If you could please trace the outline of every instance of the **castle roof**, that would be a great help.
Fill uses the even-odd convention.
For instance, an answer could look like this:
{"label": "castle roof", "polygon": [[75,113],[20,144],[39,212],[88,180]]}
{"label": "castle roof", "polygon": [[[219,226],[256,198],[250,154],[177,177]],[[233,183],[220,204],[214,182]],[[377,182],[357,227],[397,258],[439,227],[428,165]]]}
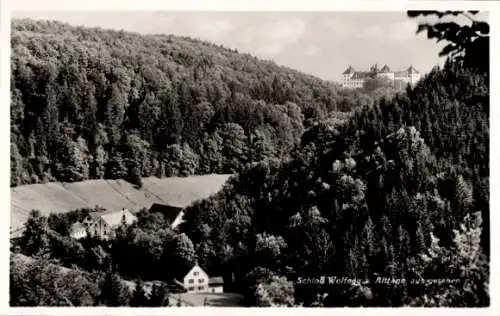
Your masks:
{"label": "castle roof", "polygon": [[353,76],[352,75],[352,79],[364,79],[370,77],[371,73],[369,72],[355,72]]}
{"label": "castle roof", "polygon": [[410,66],[407,71],[408,71],[409,74],[417,74],[419,73],[418,70],[411,65]]}
{"label": "castle roof", "polygon": [[350,66],[342,73],[345,74],[351,74],[355,72],[354,68],[351,66]]}
{"label": "castle roof", "polygon": [[362,80],[373,77],[375,75],[382,73],[394,73],[394,79],[399,80],[405,80],[413,75],[418,75],[419,71],[411,65],[407,68],[403,70],[399,71],[393,71],[386,63],[381,69],[376,63],[370,67],[370,71],[355,71],[350,65],[343,74],[351,74],[350,80]]}
{"label": "castle roof", "polygon": [[379,72],[380,70],[380,68],[378,64],[377,63],[373,65],[370,69],[370,71],[375,72]]}
{"label": "castle roof", "polygon": [[386,63],[382,68],[381,71],[383,73],[387,73],[391,72],[391,70]]}

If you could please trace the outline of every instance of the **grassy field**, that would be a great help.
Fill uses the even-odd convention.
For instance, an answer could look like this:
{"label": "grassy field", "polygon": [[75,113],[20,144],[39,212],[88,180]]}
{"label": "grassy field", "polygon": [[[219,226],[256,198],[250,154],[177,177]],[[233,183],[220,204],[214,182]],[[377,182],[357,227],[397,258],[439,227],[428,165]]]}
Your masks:
{"label": "grassy field", "polygon": [[133,185],[123,180],[90,180],[74,183],[52,183],[28,185],[11,188],[11,232],[17,235],[25,222],[31,210],[36,209],[40,210],[43,215],[64,212],[80,208],[93,208],[97,205],[110,210],[125,208],[136,211],[144,207],[148,208],[154,203],[163,203],[183,207],[187,206],[195,201],[209,197],[219,191],[231,175],[205,175],[201,176],[162,178],[163,179],[152,177],[143,179],[143,188],[135,189]]}

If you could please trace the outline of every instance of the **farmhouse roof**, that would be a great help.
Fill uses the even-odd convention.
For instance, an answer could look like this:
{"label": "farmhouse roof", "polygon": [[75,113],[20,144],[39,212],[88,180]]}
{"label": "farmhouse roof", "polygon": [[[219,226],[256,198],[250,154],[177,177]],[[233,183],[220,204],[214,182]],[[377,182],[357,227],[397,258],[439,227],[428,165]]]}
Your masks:
{"label": "farmhouse roof", "polygon": [[205,273],[207,272],[201,267],[197,264],[192,265],[194,266],[184,266],[174,273],[176,278],[181,280],[187,276],[191,271],[197,267]]}
{"label": "farmhouse roof", "polygon": [[224,283],[224,281],[222,277],[218,276],[216,277],[210,277],[209,280],[209,285],[223,285]]}
{"label": "farmhouse roof", "polygon": [[179,215],[182,211],[183,208],[178,206],[174,206],[165,204],[154,203],[149,210],[151,213],[158,212],[162,213],[165,219],[171,221],[169,222],[173,222]]}
{"label": "farmhouse roof", "polygon": [[120,225],[122,221],[123,218],[125,218],[125,222],[129,225],[133,223],[136,219],[136,215],[135,217],[128,209],[124,209],[120,211],[105,212],[107,213],[105,213],[100,215],[100,218],[107,223],[111,227]]}

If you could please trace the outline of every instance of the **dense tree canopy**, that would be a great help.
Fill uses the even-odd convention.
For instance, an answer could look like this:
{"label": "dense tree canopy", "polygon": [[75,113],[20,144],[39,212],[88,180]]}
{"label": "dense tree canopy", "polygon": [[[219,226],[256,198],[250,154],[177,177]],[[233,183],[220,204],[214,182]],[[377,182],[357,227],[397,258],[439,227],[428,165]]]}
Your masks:
{"label": "dense tree canopy", "polygon": [[[293,282],[302,277],[328,275],[369,280],[367,284],[352,287],[348,284],[332,286],[297,284],[292,295],[296,304],[333,306],[350,305],[398,306],[413,304],[440,305],[458,305],[457,295],[469,295],[474,288],[474,294],[464,304],[468,306],[488,305],[486,261],[472,262],[462,260],[463,250],[489,255],[489,146],[489,91],[484,75],[450,60],[443,69],[435,69],[413,88],[390,99],[383,98],[373,106],[363,107],[345,122],[322,122],[307,130],[302,137],[302,143],[292,152],[290,160],[268,161],[246,169],[235,178],[216,196],[196,204],[187,210],[185,230],[195,245],[201,263],[220,274],[235,274],[236,282],[251,304],[269,305],[268,281],[261,281],[259,291],[248,280],[256,264],[276,275],[275,282],[282,276]],[[443,258],[428,259],[425,267],[420,259],[429,247],[436,247],[431,236],[438,238],[441,252],[459,265],[474,269],[474,279],[466,284],[452,285],[449,290],[434,288],[430,293],[419,286],[375,283],[377,276],[412,279],[434,276],[430,273]],[[481,234],[475,234],[475,245],[462,245],[462,238],[454,232],[469,215],[477,212],[484,220]],[[454,270],[442,272],[441,278],[462,277]],[[416,274],[419,268],[424,268],[425,274]],[[447,299],[438,300],[441,295],[450,295]]]}
{"label": "dense tree canopy", "polygon": [[[15,293],[14,305],[167,305],[167,287],[155,286],[148,300],[140,280],[130,297],[119,277],[170,282],[197,261],[211,275],[224,276],[225,288],[243,294],[247,305],[270,306],[489,306],[490,211],[489,204],[489,72],[480,61],[488,60],[488,27],[472,19],[472,27],[442,22],[420,26],[419,30],[427,29],[429,37],[452,42],[442,53],[450,55],[444,67],[431,70],[417,85],[397,94],[386,93],[384,82],[369,81],[362,90],[345,92],[321,80],[210,44],[171,36],[143,36],[122,32],[80,28],[52,22],[15,21],[13,29],[12,135],[11,156],[12,185],[49,180],[76,181],[91,178],[123,178],[140,185],[141,175],[166,176],[216,172],[236,173],[218,194],[187,207],[184,223],[174,231],[162,215],[140,210],[136,224],[119,226],[113,241],[87,237],[78,241],[67,237],[69,225],[94,210],[80,210],[46,218],[33,210],[15,249],[41,260],[34,265],[11,263],[11,293]],[[90,271],[100,270],[98,286],[87,282],[89,275],[84,273],[61,277],[46,260]],[[334,276],[351,282],[313,284],[301,281],[321,276]],[[453,16],[472,13],[424,11],[408,13],[411,17],[420,15]],[[65,285],[80,277],[82,285],[74,290]],[[343,116],[335,111],[350,109],[353,103],[359,108]],[[404,283],[380,282],[380,278],[405,279]],[[41,282],[38,297],[32,290]],[[444,284],[431,281],[438,279],[453,281]]]}
{"label": "dense tree canopy", "polygon": [[[420,24],[416,33],[426,32],[429,39],[436,39],[438,42],[443,40],[448,42],[440,52],[440,56],[449,56],[456,61],[463,62],[465,66],[470,67],[485,73],[489,72],[489,38],[490,28],[488,23],[477,18],[478,11],[408,11],[408,16],[412,18],[423,17],[434,17],[439,19],[434,23],[425,22]],[[458,22],[459,16],[471,22],[465,25]]]}
{"label": "dense tree canopy", "polygon": [[140,186],[140,178],[148,176],[183,176],[195,174],[240,172],[246,164],[262,161],[271,156],[283,158],[297,141],[306,126],[333,111],[348,111],[357,106],[372,103],[373,97],[358,91],[343,91],[335,84],[244,54],[209,43],[167,35],[144,35],[93,28],[75,27],[58,22],[14,20],[12,25],[11,138],[11,185],[53,181],[69,182],[100,178],[125,179]]}
{"label": "dense tree canopy", "polygon": [[95,275],[77,270],[65,272],[61,268],[49,261],[45,260],[24,260],[19,256],[11,257],[10,266],[10,306],[95,306],[99,305],[99,296],[101,292],[98,286],[99,275]]}

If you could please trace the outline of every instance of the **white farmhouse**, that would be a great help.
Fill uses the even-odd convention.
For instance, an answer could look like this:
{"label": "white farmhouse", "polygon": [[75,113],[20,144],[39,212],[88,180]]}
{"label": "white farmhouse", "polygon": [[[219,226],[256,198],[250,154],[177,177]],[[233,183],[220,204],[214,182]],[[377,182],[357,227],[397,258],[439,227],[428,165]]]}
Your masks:
{"label": "white farmhouse", "polygon": [[188,293],[223,293],[223,277],[214,277],[210,278],[208,274],[197,264],[195,264],[184,277],[182,282],[184,286]]}
{"label": "white farmhouse", "polygon": [[205,271],[198,265],[195,265],[185,276],[183,280],[184,287],[187,291],[192,293],[201,292],[208,292],[208,285],[209,277]]}

